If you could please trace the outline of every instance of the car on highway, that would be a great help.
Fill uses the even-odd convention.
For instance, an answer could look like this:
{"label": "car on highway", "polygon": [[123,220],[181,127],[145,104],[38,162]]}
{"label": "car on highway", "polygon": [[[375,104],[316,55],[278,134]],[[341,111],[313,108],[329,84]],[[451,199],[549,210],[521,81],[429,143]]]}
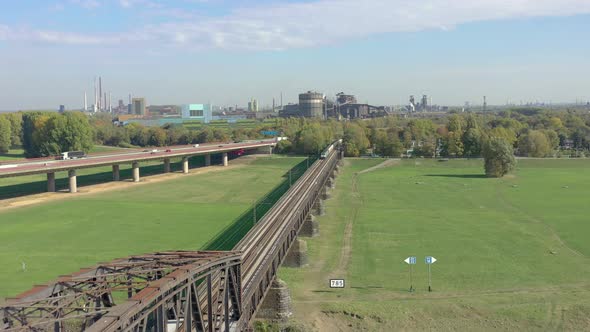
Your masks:
{"label": "car on highway", "polygon": [[150,153],[153,154],[157,153],[158,151],[158,149],[153,149],[153,151],[152,149]]}
{"label": "car on highway", "polygon": [[199,147],[199,144],[195,144],[194,146],[195,148]]}
{"label": "car on highway", "polygon": [[145,149],[145,150],[142,151],[144,152],[150,152],[150,150],[149,149]]}
{"label": "car on highway", "polygon": [[172,152],[172,150],[170,149],[166,149],[165,152]]}

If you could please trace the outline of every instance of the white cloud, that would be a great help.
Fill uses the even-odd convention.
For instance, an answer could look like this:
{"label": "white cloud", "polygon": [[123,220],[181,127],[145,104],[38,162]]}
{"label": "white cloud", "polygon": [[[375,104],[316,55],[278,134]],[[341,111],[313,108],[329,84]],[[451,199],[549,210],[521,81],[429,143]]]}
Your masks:
{"label": "white cloud", "polygon": [[[28,39],[56,43],[81,44],[111,44],[147,41],[153,44],[167,43],[181,47],[264,50],[276,50],[306,47],[365,37],[373,34],[436,29],[447,30],[456,25],[479,21],[548,16],[563,16],[590,13],[590,0],[413,0],[319,0],[314,2],[279,4],[234,9],[232,13],[223,17],[205,17],[196,21],[188,17],[182,21],[182,11],[171,7],[161,8],[162,12],[175,13],[168,23],[146,26],[135,31],[106,35],[91,35],[52,31],[16,31],[7,27],[0,28],[0,39]],[[157,3],[146,0],[118,0],[121,7],[130,7],[140,3],[152,8],[158,7]],[[101,5],[97,0],[71,0],[89,7]]]}

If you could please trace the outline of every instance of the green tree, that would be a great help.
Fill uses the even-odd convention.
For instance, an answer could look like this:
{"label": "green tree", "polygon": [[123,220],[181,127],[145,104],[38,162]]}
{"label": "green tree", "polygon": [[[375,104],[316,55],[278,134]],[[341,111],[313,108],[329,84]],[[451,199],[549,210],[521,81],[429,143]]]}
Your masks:
{"label": "green tree", "polygon": [[541,131],[535,130],[530,130],[525,134],[521,136],[518,141],[518,151],[520,155],[531,157],[544,157],[548,155],[551,151],[551,144],[549,140],[545,134]]}
{"label": "green tree", "polygon": [[159,127],[152,127],[148,129],[148,145],[153,146],[158,146],[158,147],[166,145],[167,135],[165,130]]}
{"label": "green tree", "polygon": [[503,138],[497,137],[493,137],[488,139],[483,146],[482,153],[484,160],[484,167],[486,176],[491,177],[502,177],[514,169],[516,164],[516,161],[514,157],[512,145]]}
{"label": "green tree", "polygon": [[350,151],[355,153],[348,155],[345,144],[345,155],[353,156],[353,154],[356,156],[365,153],[370,144],[364,129],[358,124],[353,122],[345,125],[344,130],[344,134],[343,141],[349,143]]}
{"label": "green tree", "polygon": [[11,146],[11,124],[7,117],[0,115],[0,153],[7,153],[9,150]]}
{"label": "green tree", "polygon": [[463,136],[463,144],[464,150],[463,154],[467,157],[475,157],[481,155],[481,145],[482,135],[480,130],[473,127],[468,129]]}
{"label": "green tree", "polygon": [[22,112],[12,112],[5,115],[10,122],[11,126],[11,147],[20,147],[22,144]]}

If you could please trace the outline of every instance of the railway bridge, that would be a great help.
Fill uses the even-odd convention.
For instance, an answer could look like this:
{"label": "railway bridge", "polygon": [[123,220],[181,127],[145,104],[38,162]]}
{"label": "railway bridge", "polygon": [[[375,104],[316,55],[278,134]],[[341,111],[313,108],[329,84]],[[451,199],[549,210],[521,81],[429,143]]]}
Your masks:
{"label": "railway bridge", "polygon": [[313,206],[318,204],[334,176],[338,161],[342,158],[341,141],[336,141],[322,153],[322,158],[314,162],[309,168],[241,240],[231,251],[177,251],[161,252],[118,259],[79,271],[71,275],[62,276],[47,285],[35,286],[30,290],[6,301],[0,309],[0,330],[5,331],[163,331],[167,332],[178,331],[248,331],[270,287],[304,223],[309,222]]}

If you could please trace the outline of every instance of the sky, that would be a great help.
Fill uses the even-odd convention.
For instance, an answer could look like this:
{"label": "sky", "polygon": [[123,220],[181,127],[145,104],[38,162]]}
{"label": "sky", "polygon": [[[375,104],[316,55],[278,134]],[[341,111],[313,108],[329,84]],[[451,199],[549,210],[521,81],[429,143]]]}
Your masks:
{"label": "sky", "polygon": [[147,104],[212,103],[216,105],[245,105],[250,98],[257,98],[260,105],[269,105],[283,94],[283,103],[296,102],[298,93],[313,89],[332,96],[341,91],[356,95],[359,101],[379,105],[406,104],[410,95],[428,94],[437,105],[481,104],[484,94],[490,104],[518,103],[531,101],[572,102],[590,99],[590,0],[192,0],[19,0],[0,3],[0,110],[35,109],[57,109],[61,103],[70,109],[82,108],[86,91],[90,105],[93,101],[93,79],[102,76],[103,91],[111,92],[113,103],[130,95],[146,98]]}

